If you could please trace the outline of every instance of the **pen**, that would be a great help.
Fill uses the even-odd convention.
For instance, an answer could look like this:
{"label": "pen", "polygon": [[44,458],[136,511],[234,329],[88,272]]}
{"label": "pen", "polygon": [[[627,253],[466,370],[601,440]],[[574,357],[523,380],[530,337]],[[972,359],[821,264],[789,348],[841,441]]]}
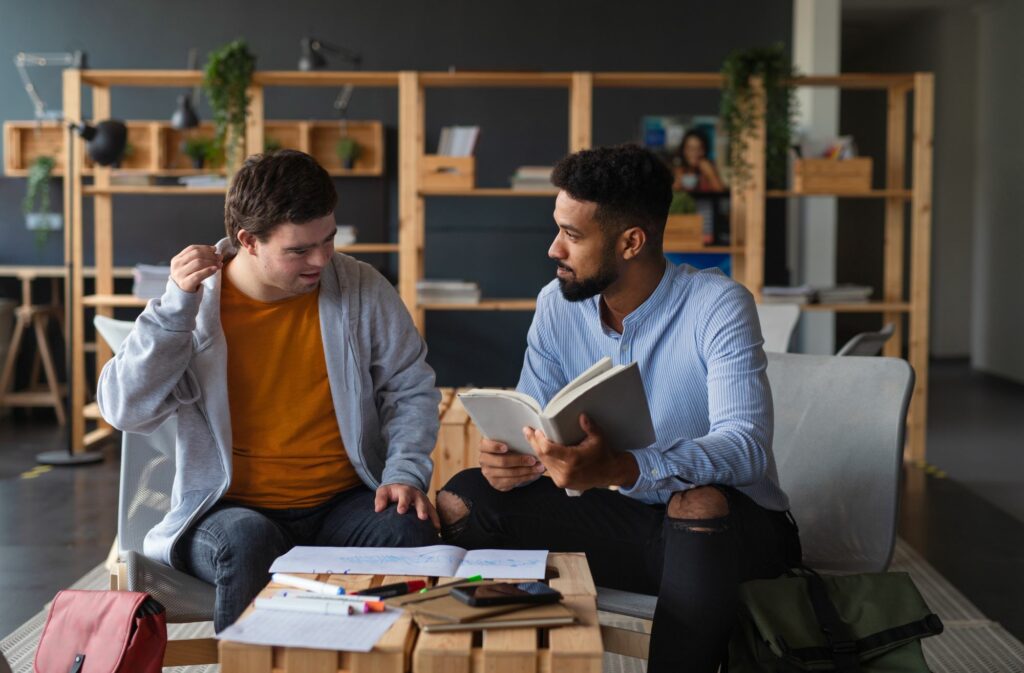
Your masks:
{"label": "pen", "polygon": [[379,603],[380,609],[375,609],[371,603],[342,602],[322,599],[318,600],[303,600],[296,597],[277,597],[273,598],[257,598],[255,604],[258,609],[304,612],[326,615],[354,615],[372,612],[384,612],[384,605]]}
{"label": "pen", "polygon": [[282,591],[278,597],[286,597],[290,599],[325,601],[341,604],[350,604],[355,605],[357,610],[364,605],[368,606],[370,611],[383,611],[386,605],[376,596],[361,596],[347,595],[337,596],[323,595],[307,592],[294,592]]}
{"label": "pen", "polygon": [[332,596],[340,596],[346,593],[343,587],[283,573],[274,573],[272,576],[272,581],[277,583],[302,589],[323,595]]}
{"label": "pen", "polygon": [[419,593],[424,594],[436,589],[446,588],[463,584],[481,581],[483,576],[479,575],[475,575],[470,577],[446,583],[420,589]]}
{"label": "pen", "polygon": [[[416,592],[425,587],[427,583],[423,580],[412,580],[405,582],[401,582],[368,589],[365,591],[368,593],[372,592],[374,596],[383,599]],[[364,592],[355,592],[354,596],[362,595]]]}

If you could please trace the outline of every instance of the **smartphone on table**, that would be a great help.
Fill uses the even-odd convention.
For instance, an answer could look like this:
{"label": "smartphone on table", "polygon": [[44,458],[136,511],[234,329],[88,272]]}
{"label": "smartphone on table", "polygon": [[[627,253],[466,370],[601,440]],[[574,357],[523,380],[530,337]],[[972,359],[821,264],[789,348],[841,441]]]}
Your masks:
{"label": "smartphone on table", "polygon": [[450,593],[456,599],[473,607],[481,607],[514,604],[541,604],[556,603],[562,599],[561,593],[540,582],[520,582],[518,583],[498,583],[483,585],[471,585],[452,588]]}

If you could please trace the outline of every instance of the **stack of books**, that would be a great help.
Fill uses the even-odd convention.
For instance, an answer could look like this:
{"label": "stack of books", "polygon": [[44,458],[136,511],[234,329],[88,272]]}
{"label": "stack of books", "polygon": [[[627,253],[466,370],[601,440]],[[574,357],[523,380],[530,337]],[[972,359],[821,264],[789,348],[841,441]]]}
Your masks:
{"label": "stack of books", "polygon": [[817,289],[817,297],[819,302],[824,304],[843,303],[854,303],[867,302],[873,291],[873,287],[850,284],[844,284],[837,286]]}
{"label": "stack of books", "polygon": [[764,286],[762,290],[762,297],[761,302],[766,304],[773,303],[783,303],[806,304],[812,300],[814,296],[814,291],[809,285],[803,285],[794,287],[778,286]]}
{"label": "stack of books", "polygon": [[551,179],[553,168],[546,166],[520,166],[516,171],[514,175],[510,178],[511,188],[515,190],[549,190],[554,188]]}
{"label": "stack of books", "polygon": [[431,303],[456,304],[479,304],[481,296],[481,291],[477,283],[457,280],[422,280],[417,282],[417,288],[418,302],[422,304]]}
{"label": "stack of books", "polygon": [[133,295],[138,298],[149,299],[161,297],[165,290],[170,273],[170,266],[138,264],[133,268]]}
{"label": "stack of books", "polygon": [[480,126],[447,126],[441,128],[437,155],[465,157],[473,155],[480,130]]}
{"label": "stack of books", "polygon": [[179,184],[189,188],[222,187],[227,187],[227,180],[225,176],[214,174],[201,174],[178,177]]}

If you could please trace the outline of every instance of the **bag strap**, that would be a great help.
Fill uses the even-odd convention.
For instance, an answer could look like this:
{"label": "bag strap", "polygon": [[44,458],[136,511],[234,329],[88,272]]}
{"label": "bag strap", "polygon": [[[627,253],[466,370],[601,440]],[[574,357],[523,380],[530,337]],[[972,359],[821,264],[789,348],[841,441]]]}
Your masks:
{"label": "bag strap", "polygon": [[818,573],[804,566],[801,573],[807,584],[810,601],[819,625],[826,637],[837,673],[862,673],[858,655],[858,647],[848,626],[840,617],[828,595],[825,583]]}
{"label": "bag strap", "polygon": [[69,669],[69,673],[81,673],[84,661],[87,655],[80,653],[76,655],[72,665],[73,666]]}

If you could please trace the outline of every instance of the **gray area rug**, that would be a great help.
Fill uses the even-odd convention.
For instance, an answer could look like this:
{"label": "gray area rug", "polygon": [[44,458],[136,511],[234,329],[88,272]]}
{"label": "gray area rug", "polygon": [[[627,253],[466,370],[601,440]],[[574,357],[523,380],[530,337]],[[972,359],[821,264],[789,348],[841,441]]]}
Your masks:
{"label": "gray area rug", "polygon": [[[943,634],[923,641],[928,664],[934,673],[1024,673],[1024,645],[995,622],[989,620],[969,601],[902,540],[898,540],[891,570],[909,572],[931,609],[941,617],[945,626]],[[45,608],[0,642],[0,650],[6,657],[14,673],[31,673],[35,649],[45,623],[46,613]],[[603,668],[609,673],[639,673],[646,669],[646,661],[606,653]],[[212,623],[169,625],[170,639],[213,636]],[[106,569],[100,565],[73,585],[74,589],[106,589],[109,581]],[[637,620],[602,612],[601,622],[641,630]],[[219,670],[219,665],[168,668],[164,670],[179,673],[212,673]]]}

